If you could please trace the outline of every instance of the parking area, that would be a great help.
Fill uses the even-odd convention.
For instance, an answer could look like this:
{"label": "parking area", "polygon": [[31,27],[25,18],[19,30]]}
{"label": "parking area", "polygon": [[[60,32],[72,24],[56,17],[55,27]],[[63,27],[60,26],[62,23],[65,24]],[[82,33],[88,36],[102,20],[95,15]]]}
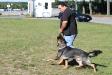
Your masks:
{"label": "parking area", "polygon": [[92,16],[92,20],[90,22],[96,23],[107,24],[112,25],[112,17],[110,16]]}
{"label": "parking area", "polygon": [[[6,16],[5,17],[1,16],[0,17],[1,18],[24,18],[26,16],[23,16],[28,13],[27,11],[7,11],[9,12],[5,11],[0,11],[0,13],[3,13],[1,14]],[[96,23],[107,24],[112,25],[112,16],[92,16],[92,20],[89,22]],[[55,17],[52,17],[54,18],[45,18],[48,19],[52,19],[57,20],[59,18]],[[6,15],[12,15],[14,16],[10,16],[10,17]],[[23,14],[24,14],[24,15],[23,15]]]}
{"label": "parking area", "polygon": [[24,14],[24,15],[28,13],[27,11],[0,11],[1,14],[4,15],[20,15]]}

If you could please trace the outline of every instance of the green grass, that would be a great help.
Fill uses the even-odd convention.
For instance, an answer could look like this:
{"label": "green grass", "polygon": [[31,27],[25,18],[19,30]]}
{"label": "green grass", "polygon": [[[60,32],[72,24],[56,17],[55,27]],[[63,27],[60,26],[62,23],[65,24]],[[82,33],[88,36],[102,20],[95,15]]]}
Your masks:
{"label": "green grass", "polygon": [[112,31],[112,26],[110,25],[106,25],[91,23],[78,23],[78,29],[79,33],[75,42],[74,47],[80,48],[83,49],[88,52],[89,51],[96,49],[99,49],[103,51],[103,53],[96,57],[90,59],[93,61],[91,62],[102,65],[103,66],[97,66],[98,71],[95,73],[94,74],[93,69],[89,68],[86,68],[78,70],[75,69],[75,66],[69,68],[65,70],[61,69],[63,68],[63,66],[57,65],[52,65],[51,66],[52,62],[47,62],[44,60],[42,59],[54,58],[56,55],[57,50],[56,43],[56,36],[58,35],[59,25],[59,21],[55,20],[34,19],[0,19],[0,75],[112,75]]}

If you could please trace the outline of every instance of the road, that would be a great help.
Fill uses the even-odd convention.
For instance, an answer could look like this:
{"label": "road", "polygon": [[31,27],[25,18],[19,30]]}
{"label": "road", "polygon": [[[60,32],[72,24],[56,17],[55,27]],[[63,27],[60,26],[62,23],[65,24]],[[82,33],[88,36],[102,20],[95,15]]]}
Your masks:
{"label": "road", "polygon": [[112,25],[112,17],[101,17],[103,16],[99,17],[98,16],[96,17],[97,16],[92,16],[92,20],[90,22],[96,23],[107,24]]}
{"label": "road", "polygon": [[[92,20],[90,22],[96,23],[107,24],[112,25],[112,16],[109,17],[105,16],[92,16]],[[4,17],[0,16],[0,18],[25,18],[25,16],[24,15],[20,15],[22,14],[20,13],[27,14],[27,11],[20,12],[16,11],[11,12],[11,11],[7,12],[0,12],[1,13],[3,13],[3,15],[9,15],[10,14],[11,15],[12,13],[13,16],[8,17],[10,16],[6,16]],[[57,18],[43,18],[46,19],[52,19],[57,20]]]}

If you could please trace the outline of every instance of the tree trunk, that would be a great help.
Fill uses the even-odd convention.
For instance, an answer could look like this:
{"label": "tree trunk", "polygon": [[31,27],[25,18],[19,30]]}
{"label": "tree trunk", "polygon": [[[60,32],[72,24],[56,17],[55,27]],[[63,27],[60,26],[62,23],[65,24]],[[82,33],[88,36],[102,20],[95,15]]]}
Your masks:
{"label": "tree trunk", "polygon": [[83,5],[82,9],[83,9],[82,13],[85,14],[85,0],[83,0]]}
{"label": "tree trunk", "polygon": [[78,10],[77,1],[78,0],[74,0],[75,2],[75,10],[77,11]]}
{"label": "tree trunk", "polygon": [[110,15],[110,0],[107,0],[107,15]]}
{"label": "tree trunk", "polygon": [[90,15],[92,15],[92,4],[91,0],[89,1],[89,5]]}

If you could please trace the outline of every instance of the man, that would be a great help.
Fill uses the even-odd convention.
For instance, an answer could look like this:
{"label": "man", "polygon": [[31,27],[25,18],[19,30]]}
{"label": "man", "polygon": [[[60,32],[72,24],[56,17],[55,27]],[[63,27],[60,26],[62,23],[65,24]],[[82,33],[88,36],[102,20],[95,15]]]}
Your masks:
{"label": "man", "polygon": [[60,31],[59,29],[60,33],[63,33],[64,37],[65,41],[66,39],[67,45],[68,46],[73,48],[73,41],[74,41],[76,37],[78,32],[77,31],[77,23],[76,23],[74,11],[73,11],[69,8],[67,6],[64,2],[62,2],[58,5],[58,9],[59,9],[61,14],[60,19]]}

